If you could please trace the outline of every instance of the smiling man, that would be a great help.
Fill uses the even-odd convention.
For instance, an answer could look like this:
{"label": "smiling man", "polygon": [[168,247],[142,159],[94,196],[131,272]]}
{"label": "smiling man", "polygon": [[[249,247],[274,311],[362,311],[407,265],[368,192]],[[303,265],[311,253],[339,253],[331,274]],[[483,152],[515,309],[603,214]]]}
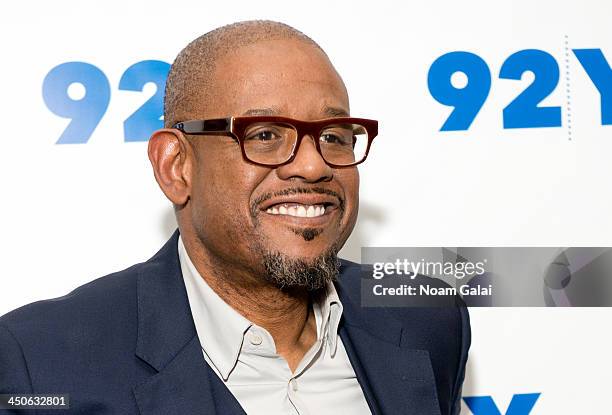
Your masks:
{"label": "smiling man", "polygon": [[158,185],[174,206],[179,229],[153,259],[86,285],[61,298],[26,306],[0,318],[0,393],[68,393],[74,413],[211,414],[338,414],[457,414],[471,332],[465,308],[361,308],[360,303],[360,266],[336,257],[354,227],[358,211],[359,174],[356,166],[365,160],[377,131],[377,121],[351,117],[346,87],[323,50],[307,36],[286,25],[265,20],[227,25],[197,38],[177,56],[167,80],[164,115],[166,128],[155,132],[149,143],[149,156]]}

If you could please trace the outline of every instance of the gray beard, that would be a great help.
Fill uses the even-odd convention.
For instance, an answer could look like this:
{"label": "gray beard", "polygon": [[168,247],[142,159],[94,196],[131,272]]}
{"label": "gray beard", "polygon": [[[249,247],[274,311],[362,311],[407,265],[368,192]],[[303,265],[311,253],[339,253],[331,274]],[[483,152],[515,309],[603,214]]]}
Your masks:
{"label": "gray beard", "polygon": [[263,255],[263,263],[266,273],[266,280],[272,283],[281,289],[304,288],[310,291],[316,291],[325,287],[327,283],[336,281],[338,277],[340,263],[335,249],[330,249],[329,251],[321,255],[309,263],[301,259],[294,259],[277,252],[272,253],[268,252]]}

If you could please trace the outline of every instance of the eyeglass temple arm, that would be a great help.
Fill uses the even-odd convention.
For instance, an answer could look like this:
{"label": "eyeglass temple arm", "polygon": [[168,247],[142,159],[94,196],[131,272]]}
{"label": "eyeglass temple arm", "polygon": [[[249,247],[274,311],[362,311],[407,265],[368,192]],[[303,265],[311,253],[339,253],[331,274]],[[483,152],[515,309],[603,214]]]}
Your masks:
{"label": "eyeglass temple arm", "polygon": [[205,120],[196,120],[180,122],[173,125],[173,128],[179,129],[181,131],[186,134],[199,135],[212,135],[222,133],[230,133],[231,131],[232,119],[231,118],[225,118]]}

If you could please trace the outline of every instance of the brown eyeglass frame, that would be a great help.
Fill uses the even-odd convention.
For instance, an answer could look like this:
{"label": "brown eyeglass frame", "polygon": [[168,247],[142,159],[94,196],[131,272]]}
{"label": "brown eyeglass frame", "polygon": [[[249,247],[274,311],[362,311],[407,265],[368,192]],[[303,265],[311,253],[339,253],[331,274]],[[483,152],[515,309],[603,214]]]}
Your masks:
{"label": "brown eyeglass frame", "polygon": [[[289,163],[293,161],[305,135],[313,137],[317,151],[326,164],[333,168],[344,168],[356,166],[366,160],[373,140],[378,134],[378,121],[369,119],[346,117],[337,117],[311,121],[303,121],[285,117],[271,116],[245,116],[243,117],[232,117],[215,119],[182,121],[174,124],[172,128],[178,129],[185,134],[192,135],[198,135],[229,136],[233,138],[239,143],[244,160],[255,165],[276,168]],[[272,164],[260,163],[252,160],[247,156],[244,146],[244,134],[247,127],[256,122],[267,122],[289,124],[297,130],[297,139],[291,154],[287,160],[278,164]],[[368,141],[365,153],[361,160],[348,165],[338,165],[328,162],[321,151],[318,137],[325,127],[332,124],[342,124],[345,123],[362,125],[367,131]]]}

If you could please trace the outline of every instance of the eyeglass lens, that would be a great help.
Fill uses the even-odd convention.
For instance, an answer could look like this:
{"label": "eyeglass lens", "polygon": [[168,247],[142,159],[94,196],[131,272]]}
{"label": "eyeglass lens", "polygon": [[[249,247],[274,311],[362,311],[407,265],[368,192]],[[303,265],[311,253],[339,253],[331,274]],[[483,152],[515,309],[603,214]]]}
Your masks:
{"label": "eyeglass lens", "polygon": [[[244,130],[244,147],[247,157],[254,162],[265,164],[281,164],[290,158],[294,150],[298,136],[296,129],[291,124],[264,122],[258,122],[250,125]],[[349,165],[362,160],[366,154],[368,142],[367,128],[357,124],[341,123],[327,125],[320,132],[318,139],[322,157],[329,163],[340,165]]]}

